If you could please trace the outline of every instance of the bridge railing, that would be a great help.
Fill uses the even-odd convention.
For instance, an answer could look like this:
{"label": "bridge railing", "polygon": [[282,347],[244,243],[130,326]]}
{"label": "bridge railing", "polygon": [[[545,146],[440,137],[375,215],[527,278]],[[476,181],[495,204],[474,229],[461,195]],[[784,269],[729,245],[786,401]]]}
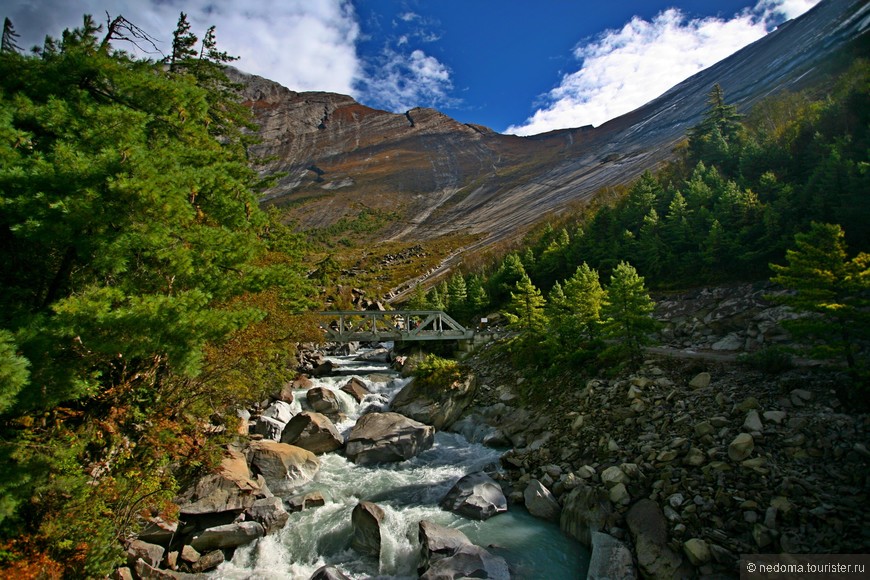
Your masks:
{"label": "bridge railing", "polygon": [[340,342],[392,341],[455,340],[471,339],[474,334],[441,310],[400,310],[398,311],[325,311],[320,314],[326,319],[320,326],[324,331],[326,340]]}

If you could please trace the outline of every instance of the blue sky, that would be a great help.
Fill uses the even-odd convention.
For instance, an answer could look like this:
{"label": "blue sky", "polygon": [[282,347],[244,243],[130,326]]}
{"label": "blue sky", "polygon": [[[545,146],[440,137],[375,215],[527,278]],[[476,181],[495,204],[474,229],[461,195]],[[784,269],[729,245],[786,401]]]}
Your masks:
{"label": "blue sky", "polygon": [[166,53],[180,11],[185,11],[198,34],[214,23],[220,48],[241,57],[237,68],[275,80],[295,91],[321,90],[349,94],[368,106],[400,113],[417,106],[433,107],[460,121],[484,125],[502,133],[535,134],[559,128],[595,125],[637,108],[684,79],[763,36],[786,18],[796,17],[815,5],[818,0],[503,0],[265,0],[252,2],[219,0],[5,0],[0,16],[10,16],[24,48],[41,43],[45,35],[59,36],[64,28],[77,26],[86,12],[101,22],[120,13],[155,37],[161,50]]}

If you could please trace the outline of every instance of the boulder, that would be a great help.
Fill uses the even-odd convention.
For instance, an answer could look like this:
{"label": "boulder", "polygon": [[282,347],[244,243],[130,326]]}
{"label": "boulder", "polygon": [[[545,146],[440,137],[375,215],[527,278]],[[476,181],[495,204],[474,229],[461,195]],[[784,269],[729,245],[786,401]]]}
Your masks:
{"label": "boulder", "polygon": [[250,430],[251,434],[263,436],[261,438],[277,441],[281,439],[282,434],[285,424],[271,417],[260,416],[255,419]]}
{"label": "boulder", "polygon": [[340,390],[348,394],[355,399],[357,403],[361,403],[365,396],[371,393],[370,392],[362,380],[356,377],[352,377],[348,382],[343,385]]}
{"label": "boulder", "polygon": [[312,369],[311,376],[319,378],[320,377],[327,376],[333,373],[335,366],[333,362],[328,360],[326,360]]}
{"label": "boulder", "polygon": [[234,548],[248,543],[265,535],[265,529],[260,523],[252,521],[244,521],[206,529],[190,541],[190,545],[196,550],[201,553],[219,549]]}
{"label": "boulder", "polygon": [[451,556],[463,546],[471,544],[470,540],[461,531],[424,520],[418,524],[418,537],[420,544],[420,562],[418,566],[418,573],[422,573],[430,567],[430,563],[442,558]]}
{"label": "boulder", "polygon": [[392,410],[419,421],[433,426],[439,430],[446,429],[456,422],[472,401],[476,391],[476,381],[474,375],[468,375],[464,379],[435,387],[413,379],[399,392],[391,403]]}
{"label": "boulder", "polygon": [[285,424],[289,422],[297,412],[291,403],[280,400],[272,402],[262,413],[261,416],[273,419],[281,423]]}
{"label": "boulder", "polygon": [[434,441],[435,428],[422,424],[397,413],[388,412],[384,413],[371,413],[361,416],[348,435],[345,451],[348,458],[358,464],[369,464],[383,462],[401,461],[411,458],[431,447]]}
{"label": "boulder", "polygon": [[225,561],[225,556],[223,550],[217,549],[218,550],[213,550],[201,556],[196,562],[192,564],[191,569],[195,572],[205,572],[216,568]]}
{"label": "boulder", "polygon": [[306,391],[306,399],[310,407],[316,412],[326,414],[336,414],[340,412],[340,406],[337,395],[330,389],[323,387],[315,387]]}
{"label": "boulder", "polygon": [[591,532],[591,555],[586,580],[633,580],[637,578],[637,572],[635,568],[631,550],[622,542],[607,534],[599,532]]}
{"label": "boulder", "polygon": [[325,499],[320,491],[315,491],[302,495],[295,496],[287,500],[287,505],[291,512],[295,512],[314,507],[319,507],[325,505]]}
{"label": "boulder", "polygon": [[561,508],[558,502],[551,492],[538,479],[532,479],[523,492],[524,502],[527,509],[531,515],[547,520],[558,521],[561,512]]}
{"label": "boulder", "polygon": [[246,519],[258,522],[263,526],[267,535],[281,530],[289,519],[289,513],[285,510],[282,499],[275,497],[257,499],[252,506],[245,511]]}
{"label": "boulder", "polygon": [[693,576],[681,556],[668,546],[667,522],[659,505],[655,502],[645,498],[638,501],[629,509],[626,515],[626,521],[634,543],[638,566],[644,576],[654,578],[687,578]]}
{"label": "boulder", "polygon": [[360,501],[352,512],[352,522],[353,534],[350,546],[359,553],[380,558],[381,536],[380,527],[384,517],[384,510],[372,502]]}
{"label": "boulder", "polygon": [[471,544],[460,547],[453,555],[438,560],[431,564],[427,571],[420,576],[420,580],[440,580],[469,578],[506,580],[510,579],[509,569],[506,561],[501,557],[493,555],[481,547]]}
{"label": "boulder", "polygon": [[241,452],[230,449],[214,473],[203,477],[179,496],[176,501],[183,516],[211,514],[229,511],[241,512],[252,505],[257,498],[264,493],[261,484],[253,479],[246,458]]}
{"label": "boulder", "polygon": [[127,560],[130,566],[135,566],[137,560],[144,560],[148,565],[156,567],[162,562],[164,553],[164,547],[159,545],[153,544],[138,539],[131,541],[127,547]]}
{"label": "boulder", "polygon": [[168,547],[171,541],[178,531],[178,522],[169,523],[158,517],[148,518],[148,522],[137,536],[137,539],[152,544],[157,544],[161,546]]}
{"label": "boulder", "polygon": [[617,466],[611,466],[604,470],[600,475],[602,483],[604,483],[609,489],[619,483],[625,484],[629,482],[629,479],[625,472]]}
{"label": "boulder", "polygon": [[330,565],[326,565],[317,569],[310,578],[309,580],[349,580],[349,578],[336,567]]}
{"label": "boulder", "polygon": [[267,440],[251,442],[249,450],[251,456],[250,463],[252,468],[262,475],[272,491],[278,493],[285,493],[312,480],[320,466],[319,461],[313,453],[300,447]]}
{"label": "boulder", "polygon": [[560,520],[560,527],[562,531],[579,541],[587,547],[591,546],[593,532],[606,531],[613,523],[616,517],[610,502],[608,492],[601,488],[580,484],[564,500]]}
{"label": "boulder", "polygon": [[462,477],[448,492],[440,503],[441,507],[458,514],[472,519],[485,520],[496,514],[507,511],[507,502],[500,485],[484,472],[476,472]]}
{"label": "boulder", "polygon": [[334,425],[325,415],[314,412],[302,412],[294,417],[285,427],[281,437],[281,442],[297,446],[317,454],[327,453],[342,447],[344,440]]}

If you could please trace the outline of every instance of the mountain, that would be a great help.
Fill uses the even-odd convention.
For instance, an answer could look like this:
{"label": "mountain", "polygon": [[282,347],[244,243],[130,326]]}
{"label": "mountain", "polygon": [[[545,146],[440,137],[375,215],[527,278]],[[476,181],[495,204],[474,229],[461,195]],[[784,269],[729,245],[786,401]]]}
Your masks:
{"label": "mountain", "polygon": [[603,187],[624,184],[672,157],[687,130],[701,120],[710,88],[719,82],[728,100],[744,112],[760,100],[779,91],[802,89],[822,81],[837,51],[856,42],[865,55],[870,8],[865,0],[823,0],[813,9],[715,65],[682,82],[648,104],[599,126],[560,130],[529,137],[503,135],[481,126],[461,123],[432,109],[418,108],[398,115],[363,106],[348,96],[321,92],[294,92],[271,81],[235,71],[232,76],[243,84],[244,102],[253,109],[262,140],[251,153],[270,159],[260,167],[263,173],[280,175],[276,185],[265,193],[263,204],[280,206],[303,227],[327,226],[368,208],[392,218],[380,239],[407,241],[429,240],[448,234],[472,234],[477,241],[469,249],[480,248],[516,236],[545,217],[587,200]]}

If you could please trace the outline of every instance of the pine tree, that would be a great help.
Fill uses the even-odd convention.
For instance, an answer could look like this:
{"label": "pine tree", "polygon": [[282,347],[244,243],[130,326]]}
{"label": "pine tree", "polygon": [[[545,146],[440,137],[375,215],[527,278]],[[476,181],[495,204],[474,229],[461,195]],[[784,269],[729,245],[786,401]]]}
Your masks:
{"label": "pine tree", "polygon": [[199,60],[206,60],[217,64],[231,62],[236,60],[240,57],[229,55],[226,51],[218,51],[215,33],[215,26],[211,25],[207,30],[202,40]]}
{"label": "pine tree", "polygon": [[169,60],[170,70],[174,72],[179,70],[182,64],[189,59],[197,56],[197,51],[194,49],[198,39],[191,31],[191,26],[185,13],[181,11],[175,31],[173,32],[172,51]]}
{"label": "pine tree", "polygon": [[10,19],[7,16],[4,21],[2,36],[2,43],[0,43],[0,53],[6,53],[21,52],[22,49],[18,45],[16,41],[19,36],[16,32]]}
{"label": "pine tree", "polygon": [[624,356],[636,365],[642,361],[643,347],[651,342],[650,334],[657,329],[658,323],[651,316],[655,306],[644,285],[644,278],[638,275],[634,267],[626,262],[620,262],[613,272],[607,290],[607,300],[602,309],[602,314],[606,321],[604,326],[605,336],[616,342],[608,350]]}
{"label": "pine tree", "polygon": [[511,299],[505,314],[513,327],[531,334],[539,334],[543,332],[547,323],[547,318],[545,312],[546,301],[538,288],[534,286],[527,274],[515,284],[515,291],[511,292]]}
{"label": "pine tree", "polygon": [[607,294],[600,284],[598,271],[591,269],[585,261],[576,270],[570,279],[565,282],[564,291],[570,314],[569,323],[579,339],[589,341],[595,340],[600,336],[601,316],[601,310],[606,301]]}
{"label": "pine tree", "polygon": [[848,260],[844,233],[840,225],[813,223],[809,231],[795,235],[795,247],[786,253],[786,265],[770,264],[776,275],[770,279],[795,293],[771,296],[775,300],[807,315],[783,324],[797,336],[811,340],[811,355],[822,359],[842,358],[855,382],[866,384],[868,377],[868,355],[863,345],[870,335],[870,254],[862,253]]}

